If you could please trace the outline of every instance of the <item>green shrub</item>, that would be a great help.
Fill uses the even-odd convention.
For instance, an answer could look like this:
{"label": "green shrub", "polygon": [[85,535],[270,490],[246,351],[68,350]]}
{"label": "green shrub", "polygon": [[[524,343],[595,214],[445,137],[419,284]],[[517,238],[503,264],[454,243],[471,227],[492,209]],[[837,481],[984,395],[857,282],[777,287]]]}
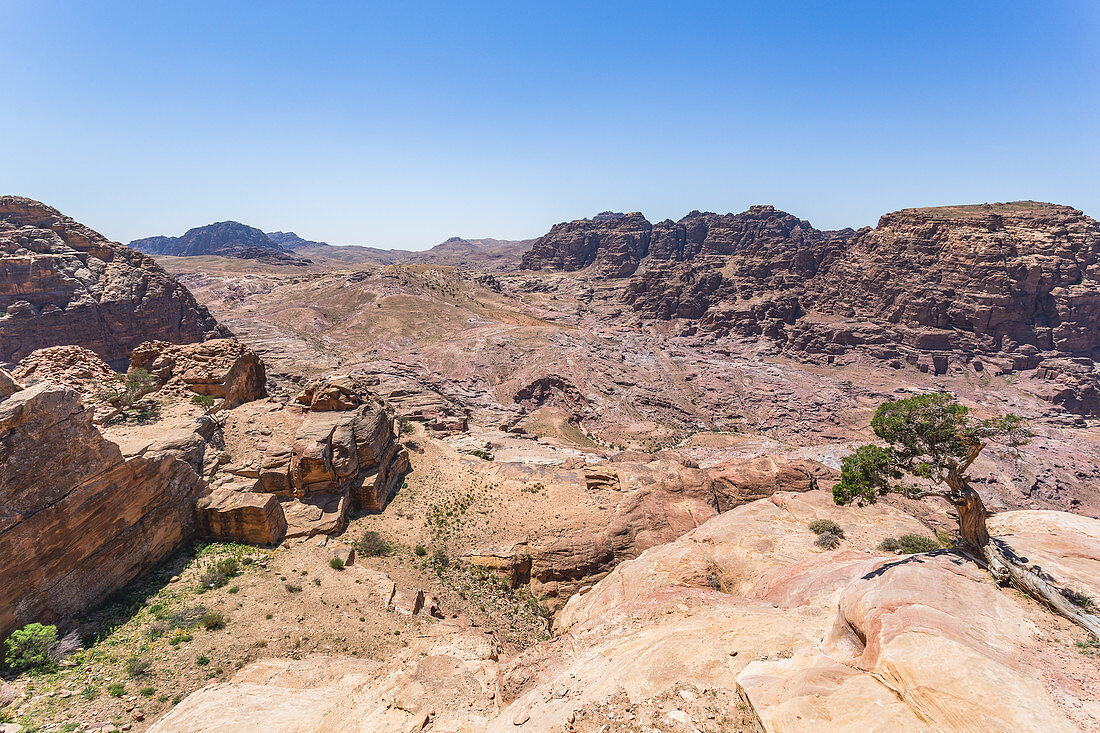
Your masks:
{"label": "green shrub", "polygon": [[818,535],[815,541],[815,545],[824,549],[833,550],[840,546],[841,542],[840,536],[831,532],[824,532]]}
{"label": "green shrub", "polygon": [[950,533],[942,529],[940,530],[936,530],[935,535],[937,540],[943,548],[951,549],[955,545],[954,539]]}
{"label": "green shrub", "polygon": [[357,542],[356,547],[361,556],[372,557],[385,556],[390,554],[392,550],[391,544],[377,532],[369,530],[364,532],[359,541]]}
{"label": "green shrub", "polygon": [[929,537],[913,534],[906,534],[898,538],[900,551],[904,554],[914,554],[930,552],[941,548],[940,543],[934,539]]}
{"label": "green shrub", "polygon": [[215,565],[216,569],[228,577],[234,577],[240,573],[240,564],[235,557],[230,557],[218,561]]}
{"label": "green shrub", "polygon": [[1079,591],[1071,589],[1063,589],[1061,592],[1065,598],[1075,605],[1081,608],[1087,612],[1092,613],[1096,605],[1094,600],[1091,596]]}
{"label": "green shrub", "polygon": [[213,631],[221,629],[226,626],[228,619],[222,613],[210,611],[201,619],[201,624],[207,631]]}
{"label": "green shrub", "polygon": [[200,590],[214,589],[224,587],[228,582],[228,578],[225,574],[214,568],[210,568],[203,573],[199,579]]}
{"label": "green shrub", "polygon": [[878,551],[897,553],[900,549],[900,544],[896,538],[892,537],[887,537],[881,541],[877,547]]}
{"label": "green shrub", "polygon": [[335,557],[330,560],[329,564],[332,569],[337,570],[343,570],[345,566],[343,561],[340,557]]}
{"label": "green shrub", "polygon": [[829,519],[818,519],[809,524],[810,531],[818,535],[829,533],[834,535],[838,538],[844,538],[844,531],[837,523]]}
{"label": "green shrub", "polygon": [[208,665],[210,661],[208,657],[201,654],[196,657],[196,666],[204,666]]}
{"label": "green shrub", "polygon": [[152,697],[156,691],[155,687],[150,686],[146,686],[139,690],[139,694],[144,697]]}
{"label": "green shrub", "polygon": [[431,563],[440,569],[448,567],[450,563],[450,559],[446,552],[443,548],[437,548],[432,554]]}
{"label": "green shrub", "polygon": [[238,593],[240,589],[239,586],[231,586],[231,587],[227,589],[227,593],[234,594]]}
{"label": "green shrub", "polygon": [[4,659],[8,667],[15,671],[29,671],[34,672],[47,671],[54,666],[50,656],[51,649],[58,641],[56,626],[32,623],[14,631],[4,642]]}
{"label": "green shrub", "polygon": [[125,692],[125,684],[116,682],[109,685],[107,689],[110,696],[118,698],[122,696]]}
{"label": "green shrub", "polygon": [[134,678],[141,676],[147,673],[151,666],[151,662],[136,656],[131,656],[126,662],[124,668],[129,677]]}
{"label": "green shrub", "polygon": [[98,693],[98,689],[92,685],[88,685],[83,688],[80,694],[83,699],[88,700],[92,700],[97,697]]}
{"label": "green shrub", "polygon": [[428,551],[424,545],[417,545],[414,549],[414,554],[419,557],[423,557],[427,555]]}
{"label": "green shrub", "polygon": [[285,583],[285,589],[290,593],[295,593],[302,592],[303,589],[301,585],[293,583]]}
{"label": "green shrub", "polygon": [[211,395],[197,394],[191,397],[191,404],[198,406],[207,414],[212,413],[215,402],[215,398]]}

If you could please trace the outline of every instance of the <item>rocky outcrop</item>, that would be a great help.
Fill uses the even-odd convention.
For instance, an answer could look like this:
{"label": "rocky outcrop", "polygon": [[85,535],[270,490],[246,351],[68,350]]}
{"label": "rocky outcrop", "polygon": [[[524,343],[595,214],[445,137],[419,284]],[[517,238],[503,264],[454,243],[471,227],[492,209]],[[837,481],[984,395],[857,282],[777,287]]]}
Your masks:
{"label": "rocky outcrop", "polygon": [[[310,383],[291,406],[261,400],[228,413],[223,432],[228,463],[216,466],[211,478],[216,489],[250,493],[257,497],[274,496],[278,501],[285,520],[287,537],[334,533],[343,528],[349,510],[381,511],[395,492],[402,476],[409,468],[408,455],[394,435],[392,414],[361,380],[346,375],[324,377]],[[200,508],[202,513],[214,515],[204,523],[215,523],[225,501],[220,498]],[[269,528],[259,533],[272,533],[272,520],[263,520]]]}
{"label": "rocky outcrop", "polygon": [[599,274],[610,277],[625,277],[633,274],[649,249],[652,226],[640,213],[611,215],[557,224],[545,235],[539,238],[523,256],[521,265],[523,269],[547,269],[569,271],[580,270],[593,265]]}
{"label": "rocky outcrop", "polygon": [[255,493],[222,488],[213,492],[199,501],[196,508],[202,521],[202,531],[208,538],[229,542],[240,542],[256,545],[276,545],[286,536],[287,526],[285,515],[276,496],[272,494]]}
{"label": "rocky outcrop", "polygon": [[134,350],[130,359],[130,368],[147,370],[162,386],[173,387],[222,400],[222,407],[231,408],[266,396],[266,372],[264,364],[252,349],[233,339],[214,339],[199,344],[179,345],[153,341],[143,343]]}
{"label": "rocky outcrop", "polygon": [[50,382],[69,387],[85,395],[93,395],[98,391],[111,384],[118,378],[118,373],[112,370],[95,352],[77,345],[49,347],[36,350],[20,361],[12,374],[22,383],[28,385],[40,382]]}
{"label": "rocky outcrop", "polygon": [[158,236],[135,240],[128,244],[132,249],[149,254],[177,256],[193,256],[212,255],[245,259],[256,259],[275,264],[310,264],[309,260],[293,256],[292,250],[274,242],[260,230],[234,221],[225,221],[190,229],[179,237]]}
{"label": "rocky outcrop", "polygon": [[6,559],[0,566],[0,637],[16,626],[36,621],[50,623],[73,618],[100,603],[109,593],[151,569],[194,534],[194,504],[207,486],[188,463],[167,451],[151,448],[139,456],[125,459],[117,445],[105,439],[93,425],[91,411],[82,406],[79,393],[68,388],[44,382],[12,394],[0,404],[0,555]]}
{"label": "rocky outcrop", "polygon": [[107,239],[50,207],[33,200],[14,196],[1,196],[0,201],[0,362],[17,362],[39,348],[71,344],[87,347],[117,369],[123,367],[132,349],[144,340],[155,339],[176,343],[190,343],[228,334],[203,307],[199,306],[189,292],[148,257]]}

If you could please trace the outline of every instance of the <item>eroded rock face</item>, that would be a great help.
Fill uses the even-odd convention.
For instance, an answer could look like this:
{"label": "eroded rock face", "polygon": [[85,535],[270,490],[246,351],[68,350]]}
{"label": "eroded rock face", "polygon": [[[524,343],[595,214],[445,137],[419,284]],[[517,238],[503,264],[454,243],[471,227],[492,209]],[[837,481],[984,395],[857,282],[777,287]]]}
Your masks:
{"label": "eroded rock face", "polygon": [[112,384],[118,375],[95,352],[80,346],[71,345],[42,348],[33,352],[21,360],[12,374],[26,385],[41,382],[51,382],[69,387],[87,395],[93,394],[98,390]]}
{"label": "eroded rock face", "polygon": [[[233,456],[228,465],[216,465],[211,479],[215,487],[276,497],[286,518],[286,537],[334,533],[342,529],[349,510],[382,511],[409,466],[406,450],[396,441],[392,417],[384,403],[360,381],[345,375],[334,375],[312,382],[291,406],[261,400],[229,413],[224,433],[227,452]],[[202,512],[217,511],[213,504]]]}
{"label": "eroded rock face", "polygon": [[0,556],[6,559],[0,566],[0,637],[19,624],[65,620],[97,605],[110,592],[148,571],[194,534],[194,504],[207,486],[188,463],[167,452],[148,450],[143,456],[124,459],[117,445],[105,439],[92,424],[92,412],[82,406],[80,394],[68,388],[43,382],[13,394],[0,403]]}
{"label": "eroded rock face", "polygon": [[600,274],[612,277],[626,277],[634,272],[649,249],[652,226],[639,212],[556,224],[546,235],[537,240],[522,258],[522,269],[547,269],[573,271],[594,265]]}
{"label": "eroded rock face", "polygon": [[176,345],[160,341],[144,342],[134,350],[130,358],[130,369],[145,369],[162,385],[177,386],[198,394],[211,396],[223,401],[222,407],[231,408],[266,396],[266,372],[264,364],[252,349],[233,339],[214,339],[198,344]]}
{"label": "eroded rock face", "polygon": [[148,257],[110,240],[44,204],[23,197],[1,196],[0,201],[0,361],[17,362],[38,348],[70,344],[87,347],[113,366],[121,367],[135,346],[150,338],[176,343],[189,343],[228,334],[203,307],[199,306],[189,292]]}

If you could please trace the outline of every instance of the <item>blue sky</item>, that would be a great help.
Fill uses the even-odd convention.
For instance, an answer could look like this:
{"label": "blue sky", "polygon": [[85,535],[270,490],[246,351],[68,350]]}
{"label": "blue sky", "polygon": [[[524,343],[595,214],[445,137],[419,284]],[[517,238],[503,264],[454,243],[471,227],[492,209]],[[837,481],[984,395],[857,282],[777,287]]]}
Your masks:
{"label": "blue sky", "polygon": [[880,214],[903,207],[1030,198],[1067,203],[1100,217],[1100,2],[1077,2],[661,2],[342,3],[328,2],[72,2],[0,0],[0,89],[5,103],[0,111],[0,191],[34,196],[122,242],[229,218],[337,243],[422,249],[453,235],[517,238],[541,235],[553,223],[606,210],[641,210],[652,220],[678,218],[692,209],[739,212],[754,203],[771,203],[825,228],[874,224]]}

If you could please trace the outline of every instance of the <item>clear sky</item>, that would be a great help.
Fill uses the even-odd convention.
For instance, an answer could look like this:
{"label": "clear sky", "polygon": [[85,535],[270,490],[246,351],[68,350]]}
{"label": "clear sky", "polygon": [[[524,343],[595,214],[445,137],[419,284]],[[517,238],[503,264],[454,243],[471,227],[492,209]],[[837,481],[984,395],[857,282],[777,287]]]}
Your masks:
{"label": "clear sky", "polygon": [[331,242],[420,249],[451,236],[521,238],[540,235],[554,223],[607,210],[641,210],[653,221],[698,209],[737,212],[754,203],[771,203],[825,228],[874,224],[880,214],[903,207],[1030,198],[1067,203],[1100,217],[1100,4],[1096,0],[789,2],[412,2],[124,2],[0,0],[0,191],[41,199],[116,240],[182,231],[224,218]]}

